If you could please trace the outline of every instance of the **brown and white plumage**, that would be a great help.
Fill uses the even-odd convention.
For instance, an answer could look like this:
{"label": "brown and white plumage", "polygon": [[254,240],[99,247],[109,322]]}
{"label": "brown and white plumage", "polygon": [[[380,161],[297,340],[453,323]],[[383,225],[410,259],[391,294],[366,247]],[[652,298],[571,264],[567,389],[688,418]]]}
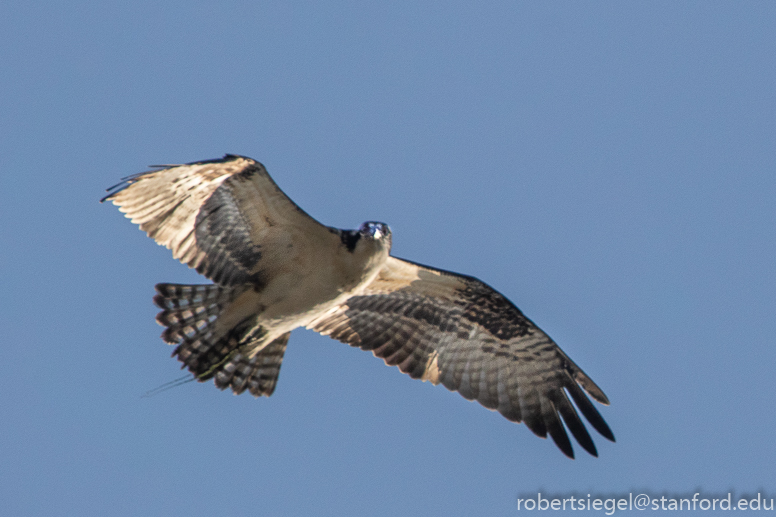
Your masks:
{"label": "brown and white plumage", "polygon": [[587,452],[597,456],[596,448],[576,410],[603,436],[614,441],[612,432],[586,395],[605,405],[608,398],[560,348],[502,295],[475,278],[439,270],[390,256],[391,232],[383,223],[364,223],[359,230],[345,231],[321,225],[298,207],[277,187],[262,165],[246,157],[227,155],[222,159],[170,167],[127,178],[106,197],[160,244],[172,249],[173,256],[215,282],[211,285],[158,284],[155,302],[162,310],[156,320],[166,328],[162,339],[177,346],[174,353],[200,382],[212,378],[218,388],[269,396],[273,393],[291,329],[305,327],[370,352],[412,377],[440,384],[516,422],[523,422],[536,434],[544,438],[549,434],[564,453],[573,458],[573,450],[563,424]]}

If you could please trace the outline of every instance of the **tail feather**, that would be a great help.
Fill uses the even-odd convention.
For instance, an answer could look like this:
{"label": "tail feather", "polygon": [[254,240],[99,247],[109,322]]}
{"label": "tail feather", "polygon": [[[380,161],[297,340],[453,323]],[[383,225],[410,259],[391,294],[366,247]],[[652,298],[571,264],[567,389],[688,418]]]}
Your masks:
{"label": "tail feather", "polygon": [[230,387],[237,395],[247,390],[256,396],[264,395],[269,396],[274,392],[281,364],[290,334],[288,332],[265,346],[262,350],[252,357],[246,356],[239,352],[233,355],[215,375],[215,385],[222,389]]}
{"label": "tail feather", "polygon": [[222,389],[229,387],[238,395],[247,389],[255,396],[271,395],[274,390],[288,339],[288,334],[276,339],[257,352],[253,352],[261,343],[265,333],[254,315],[229,328],[217,325],[218,317],[230,309],[230,304],[245,291],[245,287],[232,287],[213,285],[157,284],[154,303],[163,310],[157,315],[157,322],[166,328],[161,335],[164,341],[177,346],[172,355],[178,358],[200,382],[215,378],[215,385]]}
{"label": "tail feather", "polygon": [[211,324],[225,307],[234,299],[234,289],[213,285],[197,285],[157,284],[155,288],[158,294],[154,298],[155,305],[164,310],[155,317],[158,323],[167,327],[162,334],[164,341],[170,344],[175,344],[182,340],[191,341],[195,339],[206,340],[212,336]]}

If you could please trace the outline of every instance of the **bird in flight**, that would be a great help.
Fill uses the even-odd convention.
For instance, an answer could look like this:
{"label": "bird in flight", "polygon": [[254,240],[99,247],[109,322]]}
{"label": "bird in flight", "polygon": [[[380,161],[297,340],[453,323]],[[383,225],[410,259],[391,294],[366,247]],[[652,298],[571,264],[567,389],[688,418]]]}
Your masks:
{"label": "bird in flight", "polygon": [[177,346],[173,353],[199,382],[213,379],[216,387],[265,397],[273,394],[291,330],[302,326],[373,354],[412,378],[443,385],[515,422],[523,422],[535,434],[544,438],[549,435],[564,454],[573,458],[574,452],[563,424],[586,451],[597,457],[597,450],[577,411],[604,437],[614,442],[612,432],[587,395],[608,406],[607,396],[553,341],[504,296],[474,277],[449,272],[391,256],[392,231],[382,222],[365,222],[356,230],[343,230],[319,224],[284,194],[267,173],[263,165],[247,157],[228,155],[221,159],[169,166],[125,178],[102,201],[108,200],[176,258],[213,282],[206,285],[157,284],[154,302],[161,310],[155,320],[164,327],[163,341]]}

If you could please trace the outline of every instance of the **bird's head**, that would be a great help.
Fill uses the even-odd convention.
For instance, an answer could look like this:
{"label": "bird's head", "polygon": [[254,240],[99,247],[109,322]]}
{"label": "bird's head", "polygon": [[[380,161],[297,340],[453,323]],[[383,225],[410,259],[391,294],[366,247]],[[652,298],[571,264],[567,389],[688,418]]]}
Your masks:
{"label": "bird's head", "polygon": [[360,227],[359,230],[360,237],[368,240],[383,241],[390,243],[391,237],[391,230],[387,224],[379,222],[368,221],[363,223]]}
{"label": "bird's head", "polygon": [[357,237],[355,248],[356,253],[363,252],[372,255],[383,255],[387,256],[390,251],[392,242],[392,236],[390,228],[387,224],[379,222],[368,221],[363,223],[356,233]]}
{"label": "bird's head", "polygon": [[342,241],[345,262],[349,264],[348,271],[357,273],[359,277],[353,280],[360,283],[371,281],[387,260],[391,247],[391,231],[387,224],[369,221],[362,224],[358,230],[336,230],[339,234]]}
{"label": "bird's head", "polygon": [[387,255],[391,247],[391,231],[387,224],[379,222],[368,221],[362,224],[358,230],[334,230],[338,232],[343,244],[349,253],[359,255]]}

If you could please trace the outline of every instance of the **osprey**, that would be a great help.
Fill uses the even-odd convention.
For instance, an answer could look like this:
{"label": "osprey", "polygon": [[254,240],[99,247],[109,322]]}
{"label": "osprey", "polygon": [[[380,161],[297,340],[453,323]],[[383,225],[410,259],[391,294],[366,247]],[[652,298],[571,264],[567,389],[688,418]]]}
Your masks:
{"label": "osprey", "polygon": [[515,422],[524,422],[531,431],[543,438],[549,434],[562,452],[573,459],[573,449],[563,424],[586,451],[597,457],[596,448],[576,410],[603,436],[614,442],[611,430],[586,395],[607,406],[609,401],[600,388],[542,331],[505,297],[477,279],[390,256],[392,232],[384,222],[366,222],[357,230],[342,230],[320,224],[289,199],[272,180],[262,164],[243,156],[227,155],[221,159],[170,166],[132,176],[108,190],[105,200],[110,200],[157,243],[170,249],[175,257],[215,283],[207,285],[157,284],[154,302],[161,310],[155,320],[165,328],[161,336],[167,343],[177,345],[173,353],[199,382],[213,378],[216,387],[266,397],[273,393],[291,330],[302,326],[372,353],[411,377],[443,385]]}

